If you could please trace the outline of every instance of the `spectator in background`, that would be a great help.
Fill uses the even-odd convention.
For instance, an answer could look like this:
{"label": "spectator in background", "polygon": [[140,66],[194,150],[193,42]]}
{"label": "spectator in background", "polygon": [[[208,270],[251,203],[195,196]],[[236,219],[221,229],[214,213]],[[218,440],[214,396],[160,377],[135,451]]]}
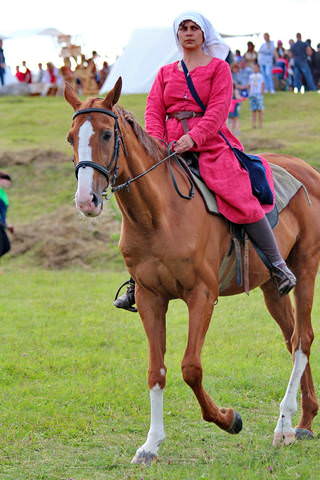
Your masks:
{"label": "spectator in background", "polygon": [[277,42],[277,46],[275,54],[275,62],[272,71],[274,83],[275,88],[279,90],[288,90],[289,62],[289,57],[284,48],[283,49],[283,44],[280,40]]}
{"label": "spectator in background", "polygon": [[4,40],[0,39],[0,82],[1,86],[4,86],[5,82],[5,66],[6,68],[5,59],[3,48],[3,41]]}
{"label": "spectator in background", "polygon": [[38,71],[35,79],[36,81],[36,83],[43,83],[44,81],[45,71],[44,71],[42,63],[38,63]]}
{"label": "spectator in background", "polygon": [[314,54],[312,58],[313,73],[314,81],[316,88],[319,88],[320,86],[320,42],[317,46],[317,50]]}
{"label": "spectator in background", "polygon": [[241,55],[241,54],[240,50],[236,49],[238,50],[235,50],[234,59],[234,63],[238,63],[244,58]]}
{"label": "spectator in background", "polygon": [[58,88],[58,84],[59,72],[52,62],[48,62],[44,77],[44,83],[47,85],[43,94],[46,95],[51,96],[55,96],[57,93]]}
{"label": "spectator in background", "polygon": [[274,60],[275,53],[275,49],[274,42],[270,40],[270,35],[265,32],[264,37],[265,42],[262,45],[259,50],[258,57],[258,63],[260,67],[262,75],[263,75],[265,92],[275,93],[272,74],[272,68]]}
{"label": "spectator in background", "polygon": [[34,80],[30,86],[29,84],[29,89],[30,95],[44,95],[46,94],[48,89],[46,84],[45,81],[45,71],[43,68],[42,63],[38,63],[38,72],[34,75]]}
{"label": "spectator in background", "polygon": [[99,72],[99,88],[101,88],[104,84],[106,79],[107,79],[110,69],[109,65],[107,61],[104,61],[101,69]]}
{"label": "spectator in background", "polygon": [[307,89],[312,91],[316,89],[311,72],[308,62],[308,54],[312,55],[312,51],[307,43],[302,41],[301,33],[297,33],[296,36],[297,41],[292,45],[290,50],[294,61],[294,91],[296,92],[301,91],[302,83],[302,75],[304,78],[306,83]]}
{"label": "spectator in background", "polygon": [[12,183],[11,177],[5,172],[0,172],[0,257],[7,253],[11,249],[10,241],[7,235],[6,230],[8,230],[12,233],[14,233],[14,229],[13,226],[7,225],[6,219],[7,215],[7,211],[9,206],[9,201],[8,196],[6,190],[11,187]]}
{"label": "spectator in background", "polygon": [[24,73],[20,71],[20,67],[18,66],[16,66],[16,71],[15,75],[19,82],[25,82],[25,75]]}
{"label": "spectator in background", "polygon": [[240,95],[245,98],[249,97],[248,96],[248,92],[249,78],[252,72],[253,71],[251,67],[249,67],[245,59],[243,59],[239,64],[239,71],[237,76],[237,80],[236,87],[239,91]]}
{"label": "spectator in background", "polygon": [[92,56],[89,60],[88,58],[88,64],[90,67],[90,69],[95,78],[97,84],[99,84],[100,80],[99,70],[98,69],[97,64],[99,56],[97,52],[98,51],[92,51]]}
{"label": "spectator in background", "polygon": [[283,46],[283,42],[280,40],[277,41],[277,46],[275,50],[275,56],[276,58],[280,57],[284,57],[285,53],[285,50]]}
{"label": "spectator in background", "polygon": [[233,84],[233,94],[230,106],[228,117],[228,126],[234,134],[235,135],[239,135],[240,133],[240,122],[239,118],[240,116],[239,114],[241,102],[245,101],[245,98],[241,97],[237,88],[235,84]]}
{"label": "spectator in background", "polygon": [[258,55],[256,51],[255,50],[255,44],[254,46],[253,42],[250,41],[248,42],[247,43],[247,50],[243,57],[245,61],[246,59],[247,65],[251,68],[253,68],[253,65],[257,63]]}
{"label": "spectator in background", "polygon": [[31,84],[32,82],[32,75],[31,71],[27,66],[26,61],[22,61],[22,71],[24,74],[24,82],[28,84]]}
{"label": "spectator in background", "polygon": [[307,48],[307,58],[309,65],[311,72],[312,70],[312,56],[314,55],[315,51],[312,46],[311,41],[311,39],[307,39],[306,42],[308,47]]}
{"label": "spectator in background", "polygon": [[257,129],[257,115],[258,117],[258,124],[261,129],[263,125],[263,120],[264,100],[263,102],[264,82],[263,77],[260,71],[260,67],[257,63],[253,68],[253,72],[250,76],[249,81],[249,89],[250,109],[252,113],[252,127]]}

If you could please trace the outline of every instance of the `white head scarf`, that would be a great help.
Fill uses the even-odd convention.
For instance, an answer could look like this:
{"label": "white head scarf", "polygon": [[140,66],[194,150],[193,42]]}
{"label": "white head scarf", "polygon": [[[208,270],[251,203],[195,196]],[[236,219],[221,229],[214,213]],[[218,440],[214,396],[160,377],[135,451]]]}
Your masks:
{"label": "white head scarf", "polygon": [[174,21],[173,27],[175,39],[178,46],[181,48],[178,38],[178,32],[179,26],[183,21],[190,20],[197,24],[201,29],[204,35],[204,39],[203,49],[205,53],[213,57],[219,58],[225,60],[230,50],[227,44],[223,40],[218,32],[214,28],[209,20],[199,13],[190,11],[188,12],[184,12],[177,17]]}

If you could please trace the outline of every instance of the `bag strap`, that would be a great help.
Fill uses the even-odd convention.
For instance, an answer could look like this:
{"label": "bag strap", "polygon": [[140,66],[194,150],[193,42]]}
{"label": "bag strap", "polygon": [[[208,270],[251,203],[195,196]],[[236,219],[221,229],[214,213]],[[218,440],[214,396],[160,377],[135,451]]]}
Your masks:
{"label": "bag strap", "polygon": [[[194,99],[198,104],[203,111],[204,112],[206,111],[206,107],[200,98],[196,90],[189,72],[185,63],[183,59],[181,61],[181,65],[183,69],[188,87],[190,91],[190,92]],[[219,129],[218,133],[224,140],[233,152],[234,148],[224,134]]]}
{"label": "bag strap", "polygon": [[200,98],[196,90],[189,72],[185,63],[183,59],[181,61],[181,65],[183,69],[188,87],[192,96],[197,103],[199,105],[203,112],[205,112],[206,108],[206,107]]}
{"label": "bag strap", "polygon": [[[196,90],[189,72],[185,63],[183,59],[181,61],[181,65],[183,69],[188,87],[190,91],[190,92],[194,99],[198,104],[203,111],[204,112],[206,111],[206,107],[200,98]],[[218,133],[224,140],[233,151],[233,147],[223,133],[219,130]]]}

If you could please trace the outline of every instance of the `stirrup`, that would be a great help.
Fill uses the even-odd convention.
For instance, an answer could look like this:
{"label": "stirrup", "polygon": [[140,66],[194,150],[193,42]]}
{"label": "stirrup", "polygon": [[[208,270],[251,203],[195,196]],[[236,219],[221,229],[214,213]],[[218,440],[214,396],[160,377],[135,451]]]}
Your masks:
{"label": "stirrup", "polygon": [[[114,299],[113,304],[115,307],[124,309],[131,312],[137,312],[137,309],[133,306],[135,303],[135,286],[134,282],[130,279],[122,284],[117,291]],[[119,294],[121,290],[125,285],[128,285],[127,290],[124,294],[119,297]]]}
{"label": "stirrup", "polygon": [[271,277],[278,291],[280,296],[286,295],[295,287],[296,283],[296,278],[292,271],[288,268],[286,264],[283,266],[274,266],[270,269]]}

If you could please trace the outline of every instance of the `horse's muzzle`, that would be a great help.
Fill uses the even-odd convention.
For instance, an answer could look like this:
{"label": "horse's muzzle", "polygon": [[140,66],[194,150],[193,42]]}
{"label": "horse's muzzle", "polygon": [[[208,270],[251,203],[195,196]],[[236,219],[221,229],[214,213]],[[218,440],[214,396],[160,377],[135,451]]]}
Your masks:
{"label": "horse's muzzle", "polygon": [[83,199],[79,199],[76,195],[76,207],[86,216],[93,217],[98,216],[101,212],[103,208],[103,203],[101,195],[94,193],[92,193],[90,197],[91,198]]}

